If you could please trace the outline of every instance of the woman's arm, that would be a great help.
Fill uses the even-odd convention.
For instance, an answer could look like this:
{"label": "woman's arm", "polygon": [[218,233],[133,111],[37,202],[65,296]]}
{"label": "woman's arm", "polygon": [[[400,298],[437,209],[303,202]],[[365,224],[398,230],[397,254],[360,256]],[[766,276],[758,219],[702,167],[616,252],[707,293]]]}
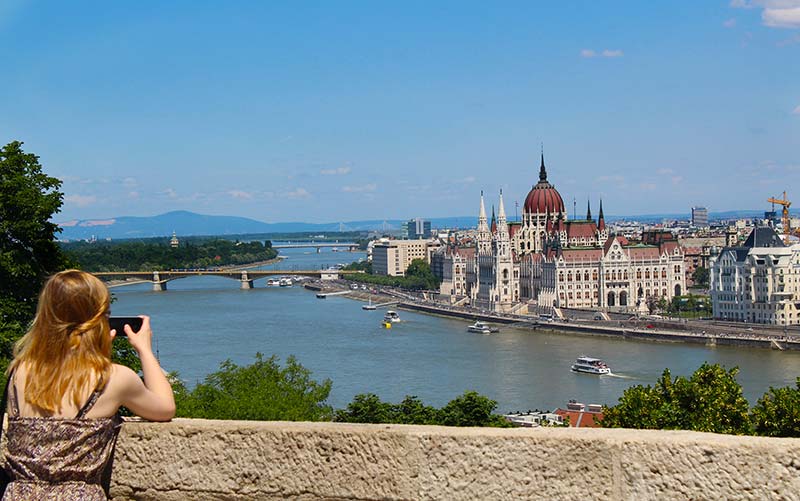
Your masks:
{"label": "woman's arm", "polygon": [[121,366],[115,366],[115,377],[119,377],[120,389],[120,403],[138,415],[146,419],[154,421],[167,421],[173,418],[176,410],[172,388],[152,351],[151,343],[152,335],[149,316],[142,316],[143,322],[141,329],[136,333],[126,324],[125,332],[131,345],[137,352],[141,361],[144,383],[131,369]]}

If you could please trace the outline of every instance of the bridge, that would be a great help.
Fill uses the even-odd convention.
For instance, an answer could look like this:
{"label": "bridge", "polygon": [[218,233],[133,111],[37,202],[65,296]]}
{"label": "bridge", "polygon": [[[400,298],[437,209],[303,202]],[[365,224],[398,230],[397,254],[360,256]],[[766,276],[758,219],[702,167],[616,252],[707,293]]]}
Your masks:
{"label": "bridge", "polygon": [[[254,280],[272,276],[305,276],[318,278],[322,280],[333,280],[351,275],[364,273],[360,271],[331,269],[309,270],[217,270],[198,269],[194,270],[143,271],[94,272],[93,275],[103,280],[127,280],[123,283],[110,285],[111,287],[146,282],[151,282],[154,291],[167,291],[167,283],[170,281],[191,276],[218,276],[233,279],[239,281],[241,289],[252,289],[254,285]],[[140,279],[135,282],[126,282],[130,279]]]}
{"label": "bridge", "polygon": [[305,242],[303,243],[293,243],[272,245],[272,249],[287,249],[310,248],[316,248],[317,253],[320,253],[322,248],[347,248],[349,252],[358,250],[358,244],[354,243],[323,243]]}

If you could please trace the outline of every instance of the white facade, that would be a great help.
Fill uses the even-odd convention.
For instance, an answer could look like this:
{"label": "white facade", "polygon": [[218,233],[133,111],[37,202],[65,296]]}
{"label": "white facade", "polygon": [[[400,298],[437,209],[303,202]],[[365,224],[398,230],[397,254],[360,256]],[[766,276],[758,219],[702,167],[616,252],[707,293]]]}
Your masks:
{"label": "white facade", "polygon": [[710,271],[710,290],[714,318],[718,319],[777,325],[789,325],[800,324],[800,243],[789,247],[748,247],[725,248],[713,262]]}

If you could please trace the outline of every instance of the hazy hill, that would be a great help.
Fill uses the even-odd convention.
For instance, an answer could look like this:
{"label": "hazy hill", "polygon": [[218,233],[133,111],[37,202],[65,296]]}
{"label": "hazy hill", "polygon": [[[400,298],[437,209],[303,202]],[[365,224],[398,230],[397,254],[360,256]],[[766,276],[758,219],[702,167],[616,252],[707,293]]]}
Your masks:
{"label": "hazy hill", "polygon": [[[267,223],[244,217],[203,215],[187,211],[174,211],[151,217],[135,217],[129,216],[104,219],[80,220],[59,223],[63,230],[60,237],[64,240],[88,239],[93,236],[98,239],[107,239],[143,238],[168,236],[175,232],[180,236],[209,235],[226,235],[276,233],[359,231],[398,231],[404,220],[368,220],[326,223],[321,224],[298,222]],[[474,228],[477,224],[477,216],[461,216],[459,217],[431,218],[432,228]],[[618,216],[606,216],[608,222],[625,219],[649,223],[660,222],[665,219],[689,219],[689,214],[653,214],[622,217]],[[743,210],[708,214],[711,219],[763,217],[763,211]]]}

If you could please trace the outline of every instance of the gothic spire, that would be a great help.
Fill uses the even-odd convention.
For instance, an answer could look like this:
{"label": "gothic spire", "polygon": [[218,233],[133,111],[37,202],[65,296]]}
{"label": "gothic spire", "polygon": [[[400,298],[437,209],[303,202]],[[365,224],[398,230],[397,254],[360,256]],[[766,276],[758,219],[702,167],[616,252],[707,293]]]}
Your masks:
{"label": "gothic spire", "polygon": [[506,214],[504,206],[502,188],[500,191],[499,203],[498,216],[498,226],[500,235],[506,238],[508,237],[508,226]]}
{"label": "gothic spire", "polygon": [[491,223],[490,227],[492,234],[495,234],[497,230],[497,223],[495,213],[495,208],[493,204],[492,209],[492,214]]}
{"label": "gothic spire", "polygon": [[590,202],[587,198],[587,213],[586,220],[587,220],[591,221],[592,219],[590,204]]}
{"label": "gothic spire", "polygon": [[489,230],[487,223],[487,219],[483,196],[483,192],[481,189],[480,204],[480,208],[478,226],[478,231],[488,232]]}
{"label": "gothic spire", "polygon": [[603,213],[602,199],[600,199],[599,213],[598,226],[598,230],[602,231],[605,230],[604,214]]}
{"label": "gothic spire", "polygon": [[539,177],[540,181],[547,181],[547,175],[545,166],[543,153],[543,149],[542,148],[541,157],[541,161]]}

